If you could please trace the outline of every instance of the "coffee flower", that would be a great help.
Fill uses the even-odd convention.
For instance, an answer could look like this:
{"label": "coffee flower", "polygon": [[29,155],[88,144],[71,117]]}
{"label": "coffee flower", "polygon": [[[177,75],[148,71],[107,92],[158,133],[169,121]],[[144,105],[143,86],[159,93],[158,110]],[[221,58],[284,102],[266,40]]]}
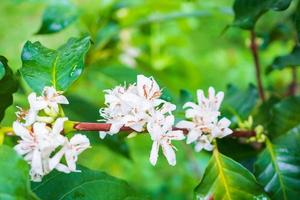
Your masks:
{"label": "coffee flower", "polygon": [[[29,126],[38,121],[39,122],[51,123],[58,117],[59,111],[59,104],[67,104],[69,103],[66,97],[61,94],[61,92],[57,92],[53,87],[45,87],[42,93],[42,96],[37,96],[35,92],[31,93],[28,97],[28,100],[30,107],[27,111],[19,107],[16,107],[20,110],[16,112],[16,113],[18,120],[21,124],[25,126]],[[44,113],[45,114],[41,115],[38,114],[43,109]]]}
{"label": "coffee flower", "polygon": [[48,87],[46,86],[43,91],[42,94],[42,96],[36,97],[36,95],[35,93],[29,94],[30,100],[29,99],[30,107],[34,109],[35,110],[40,110],[45,109],[45,112],[48,112],[53,111],[57,113],[59,112],[59,104],[69,104],[69,103],[66,97],[62,95],[62,92],[56,91],[54,87]]}
{"label": "coffee flower", "polygon": [[154,110],[161,105],[169,105],[164,107],[164,109],[169,109],[170,113],[174,108],[176,106],[170,106],[170,103],[160,99],[161,93],[159,86],[153,78],[148,78],[142,75],[138,75],[136,84],[130,85],[128,87],[124,86],[118,86],[111,90],[105,90],[105,103],[107,107],[100,109],[100,115],[104,118],[104,122],[112,124],[109,132],[100,131],[100,137],[104,138],[106,134],[112,135],[118,133],[123,126],[129,127],[138,132],[145,130],[145,126],[151,117],[150,113]]}
{"label": "coffee flower", "polygon": [[137,75],[137,83],[127,86],[118,86],[111,90],[106,90],[105,100],[106,108],[100,109],[100,113],[106,123],[110,123],[111,125],[109,132],[100,131],[100,137],[103,138],[108,134],[112,135],[118,133],[123,126],[129,127],[137,132],[148,131],[153,141],[153,144],[150,157],[150,162],[155,166],[157,159],[160,146],[162,147],[163,153],[171,166],[176,164],[175,148],[171,143],[172,140],[180,140],[184,139],[183,131],[172,131],[172,127],[174,123],[174,117],[171,112],[177,109],[175,105],[160,99],[162,93],[160,88],[156,81],[151,77],[149,78],[142,75]]}
{"label": "coffee flower", "polygon": [[[36,93],[31,93],[28,97],[28,101],[30,106],[29,110],[25,110],[20,107],[17,113],[18,120],[13,123],[13,129],[16,135],[21,138],[15,148],[18,154],[22,155],[31,167],[30,173],[32,181],[41,181],[42,177],[54,169],[67,173],[72,172],[76,172],[76,163],[79,154],[90,146],[89,141],[87,137],[79,134],[74,136],[69,140],[61,134],[64,128],[64,124],[68,119],[64,117],[61,117],[59,104],[68,104],[68,100],[61,93],[56,91],[53,87],[45,87],[42,96],[37,96]],[[66,163],[66,166],[60,162],[64,156]]]}
{"label": "coffee flower", "polygon": [[[66,173],[75,172],[79,172],[81,171],[76,169],[76,164],[78,157],[78,155],[88,148],[90,148],[90,144],[89,140],[85,135],[77,134],[70,139],[70,142],[66,137],[62,148],[61,149],[50,161],[50,169],[56,168],[59,171]],[[64,155],[64,158],[65,156],[66,165],[61,163],[60,162]]]}
{"label": "coffee flower", "polygon": [[202,90],[198,90],[197,93],[198,104],[191,102],[187,102],[184,106],[184,108],[187,108],[185,115],[189,121],[185,120],[179,122],[175,127],[182,128],[186,128],[189,132],[187,136],[187,144],[195,143],[195,150],[200,151],[203,149],[210,151],[213,149],[212,142],[215,138],[221,138],[226,136],[232,133],[232,129],[229,129],[230,121],[225,118],[218,120],[218,118],[220,115],[219,109],[222,102],[224,96],[224,92],[219,92],[215,95],[215,90],[210,86],[208,98],[206,98]]}
{"label": "coffee flower", "polygon": [[18,122],[14,122],[13,127],[15,134],[21,138],[15,148],[18,154],[24,156],[24,158],[31,166],[30,174],[33,181],[41,181],[42,177],[50,172],[49,163],[51,153],[54,152],[57,147],[63,144],[65,138],[59,133],[62,131],[63,127],[64,118],[58,118],[54,124],[52,129],[44,123],[39,122],[35,122],[32,126],[32,128],[27,128],[22,125]]}
{"label": "coffee flower", "polygon": [[162,115],[159,111],[153,119],[153,121],[148,123],[147,126],[147,130],[148,130],[152,140],[153,140],[153,143],[151,151],[149,160],[152,165],[156,165],[157,160],[160,146],[161,146],[163,154],[166,158],[169,164],[173,166],[176,165],[176,156],[175,152],[176,148],[171,144],[172,140],[183,140],[185,137],[182,131],[177,130],[173,131],[172,127],[174,123],[174,116],[170,115],[166,117]]}

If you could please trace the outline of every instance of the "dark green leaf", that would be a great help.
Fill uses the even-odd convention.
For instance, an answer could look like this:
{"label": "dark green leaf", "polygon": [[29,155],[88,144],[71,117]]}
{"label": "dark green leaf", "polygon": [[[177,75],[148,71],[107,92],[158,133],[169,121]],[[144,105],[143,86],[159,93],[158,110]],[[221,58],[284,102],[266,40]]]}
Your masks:
{"label": "dark green leaf", "polygon": [[203,177],[200,183],[195,190],[196,199],[224,199],[228,200],[239,199],[269,199],[265,193],[260,185],[256,182],[255,178],[248,170],[238,163],[231,159],[219,153],[216,148],[213,153],[212,157],[206,169]]}
{"label": "dark green leaf", "polygon": [[62,30],[71,24],[77,19],[78,15],[78,11],[75,5],[74,5],[70,2],[67,0],[59,0],[61,1],[56,1],[49,5],[45,10],[43,15],[42,24],[37,34],[45,34],[58,32]]}
{"label": "dark green leaf", "polygon": [[0,121],[3,119],[6,108],[10,106],[13,102],[13,93],[15,93],[16,92],[18,87],[18,83],[12,71],[9,67],[7,63],[7,59],[5,57],[1,56],[0,57],[0,68],[2,68],[2,71],[5,73],[0,80],[0,88],[1,86],[0,95]]}
{"label": "dark green leaf", "polygon": [[291,67],[300,66],[300,46],[295,46],[291,53],[287,55],[275,57],[272,64],[267,68],[266,72],[269,73],[273,71],[274,70],[280,70],[285,68],[286,67]]}
{"label": "dark green leaf", "polygon": [[134,199],[141,200],[146,198],[141,197],[124,181],[111,176],[105,173],[88,169],[80,166],[81,173],[73,173],[67,174],[54,171],[45,177],[41,183],[36,183],[32,185],[32,189],[38,196],[44,200],[62,200],[66,199],[70,200],[74,200],[78,199],[83,200],[115,200]]}
{"label": "dark green leaf", "polygon": [[296,29],[298,38],[298,41],[300,41],[300,3],[298,0],[298,4],[294,13],[293,18],[293,23]]}
{"label": "dark green leaf", "polygon": [[179,99],[179,103],[182,105],[184,105],[186,102],[193,101],[193,97],[191,93],[189,91],[182,89],[180,90]]}
{"label": "dark green leaf", "polygon": [[276,104],[272,110],[273,116],[269,125],[269,133],[271,137],[276,137],[282,134],[287,133],[285,132],[300,124],[300,97],[290,97]]}
{"label": "dark green leaf", "polygon": [[255,111],[254,115],[253,113],[254,126],[258,125],[262,125],[265,127],[267,127],[271,121],[272,119],[272,109],[276,103],[277,103],[281,100],[280,99],[274,96],[272,96],[264,102],[260,105],[259,105]]}
{"label": "dark green leaf", "polygon": [[247,90],[245,91],[240,90],[236,87],[232,85],[229,86],[226,93],[223,105],[223,111],[228,114],[235,115],[237,115],[244,119],[246,119],[254,108],[257,102],[258,98],[258,92],[255,86],[251,84],[250,84]]}
{"label": "dark green leaf", "polygon": [[39,199],[31,192],[30,188],[29,173],[29,168],[27,164],[21,157],[17,155],[15,151],[8,146],[2,145],[0,148],[0,168],[1,172],[0,173],[0,200],[32,200]]}
{"label": "dark green leaf", "polygon": [[[287,141],[294,139],[299,139],[299,131],[298,136],[294,138],[292,134],[288,135],[284,135],[274,141],[273,145],[268,139],[266,142],[266,149],[260,154],[256,163],[255,164],[255,173],[259,182],[264,186],[266,191],[270,193],[271,198],[280,200],[297,199],[300,194],[300,162],[299,145],[296,151],[290,147],[289,148],[290,143],[284,143]],[[280,139],[283,138],[283,141]]]}
{"label": "dark green leaf", "polygon": [[21,73],[25,80],[34,91],[40,93],[45,86],[49,86],[53,85],[56,89],[64,91],[79,77],[82,72],[84,65],[84,58],[90,46],[90,37],[83,37],[81,38],[72,38],[65,44],[56,50],[49,49],[43,46],[38,42],[32,43],[28,41],[25,45],[23,49],[22,56],[22,60],[23,64],[21,69]]}
{"label": "dark green leaf", "polygon": [[[218,140],[218,148],[221,153],[237,161],[247,168],[249,171],[253,171],[253,164],[259,151],[255,149],[249,144],[243,144],[238,140],[233,138],[227,137],[222,139]],[[235,146],[234,147],[234,148],[231,147]]]}
{"label": "dark green leaf", "polygon": [[0,64],[0,81],[5,75],[5,67],[1,61]]}
{"label": "dark green leaf", "polygon": [[294,37],[294,30],[292,26],[288,23],[285,22],[287,21],[282,21],[284,22],[280,22],[273,27],[272,28],[272,29],[262,35],[263,40],[263,44],[259,47],[263,50],[267,50],[265,49],[271,44],[276,41],[286,42],[290,41],[291,38]]}
{"label": "dark green leaf", "polygon": [[264,1],[258,0],[235,0],[233,7],[233,8],[235,15],[233,26],[237,26],[243,29],[247,29],[249,30],[254,29],[254,27],[258,19],[265,13],[270,10],[280,11],[284,10],[288,8],[292,0],[262,0]]}
{"label": "dark green leaf", "polygon": [[[70,105],[64,106],[64,110],[67,115],[70,119],[80,121],[89,121],[91,122],[101,118],[99,114],[99,108],[93,104],[79,97],[75,96],[69,96],[67,97],[70,103]],[[105,139],[100,139],[99,134],[96,132],[82,132],[82,134],[85,134],[90,140],[92,146],[95,145],[103,145],[105,146],[114,152],[126,157],[126,158],[130,158],[130,154],[128,145],[125,141],[121,136],[126,134],[119,134],[105,137]]]}
{"label": "dark green leaf", "polygon": [[274,142],[278,145],[284,146],[293,151],[298,151],[296,152],[300,153],[300,125],[297,126],[289,130],[288,132],[281,136],[275,139]]}

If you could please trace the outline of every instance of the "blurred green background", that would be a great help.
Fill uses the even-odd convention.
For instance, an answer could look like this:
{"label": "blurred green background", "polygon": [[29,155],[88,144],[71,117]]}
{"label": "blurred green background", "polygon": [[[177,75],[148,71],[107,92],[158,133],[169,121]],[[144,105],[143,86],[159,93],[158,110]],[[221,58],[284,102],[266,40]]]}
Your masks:
{"label": "blurred green background", "polygon": [[[242,89],[246,89],[249,83],[255,83],[255,74],[252,57],[249,48],[249,32],[234,28],[224,29],[233,21],[232,0],[205,1],[153,0],[144,1],[136,0],[123,1],[111,0],[80,0],[72,1],[77,7],[79,11],[79,18],[67,28],[58,33],[41,35],[36,34],[41,26],[42,15],[49,2],[45,0],[0,0],[0,55],[4,55],[9,60],[9,64],[16,73],[21,66],[20,58],[22,47],[27,40],[34,41],[39,41],[45,46],[54,49],[66,42],[69,37],[87,34],[91,36],[94,43],[86,59],[86,65],[83,75],[66,94],[72,104],[64,107],[70,120],[95,121],[100,118],[97,111],[103,104],[103,90],[127,82],[134,82],[138,73],[154,76],[164,89],[164,97],[181,106],[180,91],[183,89],[193,94],[199,88],[206,90],[209,86],[213,86],[218,90],[226,91],[227,84],[232,84]],[[101,141],[97,137],[97,133],[88,133],[95,143],[92,148],[85,152],[80,158],[79,163],[90,168],[104,171],[114,176],[125,179],[140,192],[148,195],[153,199],[191,199],[193,190],[199,181],[210,156],[207,152],[195,153],[191,146],[186,146],[183,142],[175,144],[179,150],[177,154],[177,165],[173,167],[169,166],[164,158],[160,158],[157,166],[153,167],[148,160],[151,147],[151,140],[143,134],[132,139],[126,139],[127,145],[122,144],[122,149],[115,147],[118,143],[112,139],[108,141]],[[280,20],[289,15],[291,8],[281,13],[269,11],[257,24],[258,41],[261,45],[260,53],[263,70],[271,63],[275,56],[290,52],[293,46],[293,41],[278,41],[267,44],[270,37],[270,33]],[[291,78],[290,69],[275,72],[268,76],[263,75],[264,86],[269,89],[276,88],[276,91],[284,93]],[[15,118],[16,105],[27,107],[26,98],[31,89],[22,80],[22,88],[14,95],[15,99],[14,105],[7,110],[3,124],[10,125]],[[181,114],[177,113],[179,119]]]}

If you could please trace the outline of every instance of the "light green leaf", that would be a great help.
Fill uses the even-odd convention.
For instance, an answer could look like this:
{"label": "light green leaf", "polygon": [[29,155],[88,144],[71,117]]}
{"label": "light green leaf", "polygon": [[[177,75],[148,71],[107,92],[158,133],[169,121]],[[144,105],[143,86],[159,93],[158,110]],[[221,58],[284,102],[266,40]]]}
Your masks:
{"label": "light green leaf", "polygon": [[272,110],[272,118],[268,128],[269,130],[270,137],[276,137],[285,133],[289,130],[296,126],[300,123],[300,97],[290,97],[274,105],[273,109]]}
{"label": "light green leaf", "polygon": [[[296,151],[288,146],[291,144],[281,141],[281,137],[284,141],[286,137],[297,139],[291,134],[288,135],[284,135],[274,141],[274,145],[268,139],[266,142],[266,149],[260,154],[256,163],[255,164],[255,173],[258,180],[264,187],[266,191],[270,193],[271,198],[280,200],[297,199],[300,194],[300,162],[299,145]],[[299,131],[298,133],[298,140],[299,138]]]}
{"label": "light green leaf", "polygon": [[38,198],[32,193],[30,189],[29,172],[29,168],[27,164],[21,157],[17,155],[15,151],[9,147],[1,144],[0,149],[0,187],[0,200],[37,200]]}
{"label": "light green leaf", "polygon": [[240,28],[249,30],[254,29],[254,27],[258,19],[265,13],[270,10],[280,11],[284,10],[288,8],[292,0],[239,0],[235,0],[234,3],[233,8],[235,15],[234,21],[232,25],[235,26],[240,27]]}
{"label": "light green leaf", "polygon": [[298,46],[295,46],[291,53],[287,55],[275,57],[275,58],[272,63],[267,69],[266,72],[269,73],[273,71],[274,70],[279,70],[283,69],[287,67],[291,67],[300,66],[300,46],[296,45]]}
{"label": "light green leaf", "polygon": [[96,171],[92,170],[82,167],[80,167],[81,172],[67,174],[54,171],[45,177],[44,176],[43,182],[33,184],[32,189],[41,199],[46,200],[73,200],[77,199],[84,200],[115,200],[134,199],[138,200],[147,199],[138,195],[135,190],[131,187],[124,181],[111,176],[103,172]]}
{"label": "light green leaf", "polygon": [[18,83],[12,71],[9,67],[7,63],[7,59],[5,57],[1,56],[0,57],[0,68],[4,69],[2,70],[4,73],[4,74],[0,80],[0,89],[1,87],[0,94],[0,121],[3,119],[5,111],[13,102],[13,93],[15,93],[16,92],[18,87]]}
{"label": "light green leaf", "polygon": [[213,153],[212,157],[206,169],[203,177],[200,183],[195,190],[196,199],[200,200],[209,199],[239,200],[242,199],[269,199],[265,193],[260,185],[256,182],[255,178],[248,170],[238,163],[231,159],[219,153],[216,148]]}
{"label": "light green leaf", "polygon": [[114,37],[119,33],[120,29],[119,25],[115,23],[111,22],[100,28],[96,34],[95,43],[95,48],[100,49],[101,49]]}
{"label": "light green leaf", "polygon": [[58,32],[69,26],[71,24],[77,19],[78,15],[78,11],[75,5],[73,5],[70,1],[66,0],[60,0],[54,2],[47,7],[44,12],[42,22],[40,29],[37,34],[46,34]]}
{"label": "light green leaf", "polygon": [[49,49],[43,46],[38,42],[32,43],[28,41],[25,45],[23,49],[22,56],[22,63],[21,73],[25,80],[33,90],[39,93],[42,91],[45,86],[49,86],[53,85],[57,90],[65,91],[81,74],[84,66],[84,58],[90,46],[90,37],[83,37],[81,38],[72,38],[68,40],[68,42],[56,50]]}

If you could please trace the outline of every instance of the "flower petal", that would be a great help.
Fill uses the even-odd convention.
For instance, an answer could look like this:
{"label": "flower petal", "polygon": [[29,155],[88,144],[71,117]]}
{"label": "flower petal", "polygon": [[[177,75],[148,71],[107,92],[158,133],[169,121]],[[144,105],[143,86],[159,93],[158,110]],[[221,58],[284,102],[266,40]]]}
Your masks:
{"label": "flower petal", "polygon": [[176,164],[176,157],[175,152],[172,146],[168,143],[164,141],[162,144],[161,144],[164,156],[166,157],[168,162],[171,166],[175,166]]}
{"label": "flower petal", "polygon": [[200,131],[194,130],[192,130],[188,133],[187,138],[187,142],[185,143],[190,144],[195,141],[201,136],[202,132]]}
{"label": "flower petal", "polygon": [[152,165],[155,166],[158,158],[159,147],[159,143],[156,141],[154,141],[152,145],[152,150],[151,148],[150,156],[149,160]]}

